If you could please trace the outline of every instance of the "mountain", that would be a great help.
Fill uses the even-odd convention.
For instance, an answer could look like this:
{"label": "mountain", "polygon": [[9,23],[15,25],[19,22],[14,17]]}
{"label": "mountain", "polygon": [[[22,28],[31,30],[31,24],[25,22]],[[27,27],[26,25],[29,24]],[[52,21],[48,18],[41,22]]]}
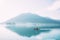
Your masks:
{"label": "mountain", "polygon": [[24,22],[28,23],[26,22],[37,23],[60,23],[59,21],[53,20],[48,18],[42,17],[38,15],[30,13],[27,13],[19,15],[14,18],[11,19],[6,22],[7,23],[15,22],[18,23],[26,23]]}
{"label": "mountain", "polygon": [[[60,22],[59,21],[53,20],[48,18],[42,17],[35,14],[32,14],[32,13],[25,13],[25,14],[21,14],[21,15],[16,16],[15,18],[13,18],[5,22],[7,24],[7,28],[19,34],[20,35],[29,37],[34,36],[40,34],[41,32],[49,32],[50,30],[46,30],[44,29],[44,30],[40,30],[41,28],[42,27],[42,29],[46,27],[46,28],[54,28],[55,26],[54,27],[50,26],[48,27],[48,26],[45,26],[45,27],[39,26],[39,27],[35,26],[34,27],[33,26],[31,27],[31,26],[30,27],[26,27],[26,26],[15,26],[16,23],[23,23],[26,24],[26,23],[39,23],[42,24],[42,23],[45,23],[45,24],[47,23],[48,25],[49,23],[52,24],[53,23],[53,24],[60,24]],[[11,23],[13,23],[12,25]],[[57,25],[56,28],[57,28]],[[60,25],[59,28],[60,28]],[[29,25],[28,25],[29,26]]]}

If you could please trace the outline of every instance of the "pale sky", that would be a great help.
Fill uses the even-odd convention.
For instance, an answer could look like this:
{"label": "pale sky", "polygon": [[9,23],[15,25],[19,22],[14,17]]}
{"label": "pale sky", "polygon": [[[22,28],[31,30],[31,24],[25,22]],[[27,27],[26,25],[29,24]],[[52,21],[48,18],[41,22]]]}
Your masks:
{"label": "pale sky", "polygon": [[28,12],[34,13],[41,16],[50,18],[58,20],[60,20],[60,0],[0,0],[0,22],[3,22],[16,16],[23,13],[30,13]]}

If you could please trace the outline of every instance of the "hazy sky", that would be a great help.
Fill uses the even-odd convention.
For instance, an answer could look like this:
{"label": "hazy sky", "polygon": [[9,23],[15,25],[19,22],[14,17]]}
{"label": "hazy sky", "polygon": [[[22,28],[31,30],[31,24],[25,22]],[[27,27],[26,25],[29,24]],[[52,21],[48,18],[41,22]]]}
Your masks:
{"label": "hazy sky", "polygon": [[7,21],[5,20],[11,19],[11,18],[23,13],[29,13],[29,12],[37,14],[41,16],[47,17],[55,19],[59,19],[60,21],[60,0],[0,0],[0,22]]}

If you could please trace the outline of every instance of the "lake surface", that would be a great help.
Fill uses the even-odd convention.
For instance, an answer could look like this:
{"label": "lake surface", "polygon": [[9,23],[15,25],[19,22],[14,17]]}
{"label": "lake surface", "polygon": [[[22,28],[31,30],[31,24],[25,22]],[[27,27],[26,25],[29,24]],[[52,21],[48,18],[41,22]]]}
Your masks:
{"label": "lake surface", "polygon": [[37,30],[34,29],[34,27],[12,27],[12,26],[7,28],[2,25],[1,27],[0,25],[0,40],[60,40],[60,29],[56,29],[55,27],[55,29],[47,30],[40,30],[40,28]]}

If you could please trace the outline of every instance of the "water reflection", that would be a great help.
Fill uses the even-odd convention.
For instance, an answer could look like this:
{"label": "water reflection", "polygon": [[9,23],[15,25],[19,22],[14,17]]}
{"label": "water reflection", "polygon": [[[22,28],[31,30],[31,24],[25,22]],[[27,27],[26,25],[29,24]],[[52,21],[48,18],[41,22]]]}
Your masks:
{"label": "water reflection", "polygon": [[6,27],[13,31],[19,34],[20,35],[29,37],[37,35],[41,33],[42,32],[49,32],[51,30],[40,30],[40,28],[38,27],[34,28],[36,27],[17,27],[13,26],[15,27],[11,26],[10,27]]}

